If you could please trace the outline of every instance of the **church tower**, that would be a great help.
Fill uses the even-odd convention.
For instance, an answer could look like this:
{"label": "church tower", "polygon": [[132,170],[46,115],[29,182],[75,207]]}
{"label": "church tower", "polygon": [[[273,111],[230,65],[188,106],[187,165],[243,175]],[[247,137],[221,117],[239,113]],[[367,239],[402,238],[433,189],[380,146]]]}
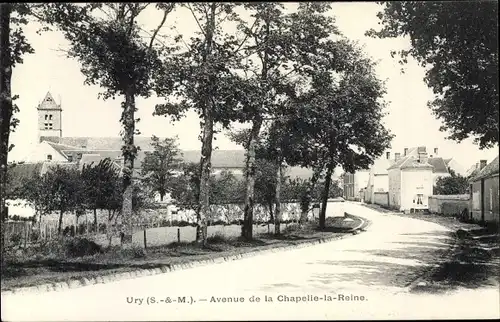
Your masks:
{"label": "church tower", "polygon": [[41,103],[37,106],[38,114],[38,141],[41,142],[43,137],[62,138],[62,110],[61,105],[56,103],[50,92],[47,92],[46,96]]}

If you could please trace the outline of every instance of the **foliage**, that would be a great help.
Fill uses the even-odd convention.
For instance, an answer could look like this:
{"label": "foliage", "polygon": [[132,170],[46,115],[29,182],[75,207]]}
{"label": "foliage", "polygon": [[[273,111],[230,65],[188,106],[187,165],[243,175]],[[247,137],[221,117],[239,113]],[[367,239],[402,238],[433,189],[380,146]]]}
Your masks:
{"label": "foliage", "polygon": [[464,194],[468,193],[469,188],[469,184],[467,178],[455,173],[452,169],[449,170],[451,177],[441,177],[437,180],[433,190],[433,194],[438,195],[453,195]]}
{"label": "foliage", "polygon": [[143,181],[155,192],[159,192],[161,202],[168,191],[169,185],[169,181],[174,175],[174,170],[178,170],[182,159],[180,158],[181,152],[175,138],[166,138],[162,141],[157,137],[153,135],[151,144],[153,148],[153,152],[147,152],[142,163],[142,169]]}
{"label": "foliage", "polygon": [[243,181],[235,176],[234,174],[229,171],[222,171],[221,173],[211,176],[210,187],[211,185],[210,194],[210,203],[215,205],[228,204],[239,204],[244,202],[244,188]]}
{"label": "foliage", "polygon": [[[197,217],[197,241],[205,243],[207,236],[206,219],[209,213],[210,185],[212,143],[214,132],[214,125],[218,123],[228,128],[230,123],[236,116],[234,111],[239,107],[242,90],[240,84],[241,78],[232,71],[237,63],[238,42],[235,37],[224,32],[223,21],[232,22],[239,18],[234,9],[241,4],[208,2],[210,3],[188,3],[183,6],[191,12],[194,21],[199,28],[186,46],[187,50],[180,52],[166,60],[165,65],[170,67],[169,71],[159,78],[157,89],[157,95],[166,98],[166,102],[156,106],[155,114],[170,116],[174,119],[178,119],[184,115],[187,110],[194,109],[200,116],[203,130],[200,138],[202,142],[202,156],[200,160],[200,182],[196,198],[198,205],[196,209]],[[174,98],[165,95],[165,89],[172,87],[172,80],[174,85]],[[181,41],[183,37],[178,37],[176,41]]]}
{"label": "foliage", "polygon": [[[165,22],[167,16],[174,8],[175,4],[157,3],[156,7],[165,13],[162,20],[147,42],[141,33],[142,29],[138,22],[138,17],[151,3],[120,3],[112,4],[96,3],[83,5],[67,3],[54,3],[49,6],[44,15],[43,19],[59,28],[71,44],[68,56],[79,60],[82,66],[81,70],[86,78],[85,84],[99,85],[105,90],[102,94],[103,99],[114,98],[118,95],[123,96],[121,121],[123,126],[123,140],[122,153],[124,157],[123,182],[123,193],[122,212],[125,217],[131,217],[133,208],[133,189],[132,174],[138,149],[134,144],[134,134],[136,133],[135,104],[136,97],[149,97],[154,86],[155,73],[160,73],[164,71],[160,56],[160,51],[155,44],[155,39],[159,31]],[[162,49],[170,50],[163,45]]]}
{"label": "foliage", "polygon": [[87,209],[116,209],[119,202],[119,195],[115,192],[120,190],[120,178],[118,170],[110,159],[105,159],[96,164],[87,164],[83,166],[81,173],[81,178],[84,189],[84,199],[82,201]]}
{"label": "foliage", "polygon": [[367,35],[380,38],[409,37],[411,41],[411,47],[397,52],[401,58],[401,63],[406,63],[408,55],[414,57],[423,67],[427,67],[425,81],[436,95],[435,99],[429,102],[429,106],[437,117],[444,121],[441,130],[450,132],[449,138],[459,142],[472,135],[482,149],[498,144],[499,137],[498,74],[498,3],[493,1],[455,2],[427,2],[417,1],[389,2],[379,2],[384,6],[378,14],[382,24],[382,30],[368,30]]}

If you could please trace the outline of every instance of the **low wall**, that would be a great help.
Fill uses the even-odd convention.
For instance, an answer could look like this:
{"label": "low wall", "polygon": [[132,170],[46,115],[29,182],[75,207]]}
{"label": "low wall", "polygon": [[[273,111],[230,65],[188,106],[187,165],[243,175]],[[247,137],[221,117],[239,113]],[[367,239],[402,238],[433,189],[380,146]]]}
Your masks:
{"label": "low wall", "polygon": [[374,192],[374,203],[378,205],[388,207],[389,205],[388,200],[389,202],[389,196],[388,192]]}
{"label": "low wall", "polygon": [[469,208],[469,195],[433,195],[428,197],[429,212],[439,214],[447,215],[451,216],[463,214],[465,208],[467,212]]}

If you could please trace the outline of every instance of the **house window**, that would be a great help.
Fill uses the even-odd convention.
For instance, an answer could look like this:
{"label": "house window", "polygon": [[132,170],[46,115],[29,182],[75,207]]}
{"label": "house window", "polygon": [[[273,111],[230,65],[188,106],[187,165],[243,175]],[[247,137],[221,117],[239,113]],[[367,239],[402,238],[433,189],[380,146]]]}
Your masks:
{"label": "house window", "polygon": [[73,155],[68,155],[67,160],[68,158],[68,162],[73,162]]}
{"label": "house window", "polygon": [[48,123],[45,123],[44,125],[45,129],[48,129]]}
{"label": "house window", "polygon": [[51,123],[49,123],[49,129],[53,129],[53,124]]}
{"label": "house window", "polygon": [[52,160],[52,155],[48,154],[47,156],[47,160],[50,161]]}
{"label": "house window", "polygon": [[49,115],[49,120],[52,120],[53,115]]}
{"label": "house window", "polygon": [[45,120],[49,119],[48,118],[48,115],[45,115]]}
{"label": "house window", "polygon": [[418,205],[422,205],[423,203],[422,198],[423,200],[423,194],[418,194],[417,193],[416,198],[413,199],[413,203],[416,203]]}

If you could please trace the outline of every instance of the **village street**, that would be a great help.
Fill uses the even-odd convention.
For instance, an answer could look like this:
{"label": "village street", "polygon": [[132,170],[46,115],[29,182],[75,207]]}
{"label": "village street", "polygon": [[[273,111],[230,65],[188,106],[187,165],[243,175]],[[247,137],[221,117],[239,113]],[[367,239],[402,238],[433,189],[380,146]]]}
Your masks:
{"label": "village street", "polygon": [[[383,214],[354,203],[345,203],[346,211],[369,219],[372,223],[366,232],[333,242],[277,253],[270,253],[244,259],[164,274],[43,294],[16,294],[2,297],[2,319],[10,321],[29,320],[187,320],[276,319],[351,319],[486,318],[498,318],[499,289],[485,288],[470,290],[462,290],[448,294],[417,294],[408,292],[407,286],[417,278],[425,266],[436,262],[447,247],[446,228],[433,223]],[[233,301],[244,299],[244,303],[216,303],[224,298],[231,297]],[[300,297],[300,303],[291,301]]]}

